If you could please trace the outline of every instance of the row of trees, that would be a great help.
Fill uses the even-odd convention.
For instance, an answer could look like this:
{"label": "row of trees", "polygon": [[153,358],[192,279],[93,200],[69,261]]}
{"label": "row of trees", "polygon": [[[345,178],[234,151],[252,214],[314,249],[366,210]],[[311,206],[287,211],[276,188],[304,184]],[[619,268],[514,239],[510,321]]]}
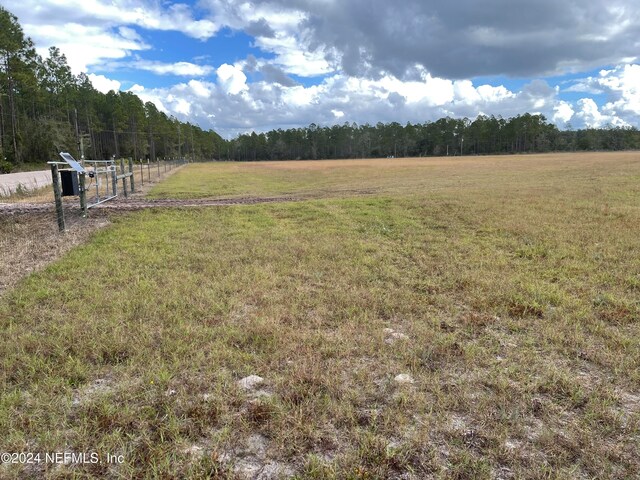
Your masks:
{"label": "row of trees", "polygon": [[475,120],[446,118],[420,124],[379,123],[375,126],[350,124],[321,127],[313,124],[308,127],[285,130],[279,129],[260,134],[253,133],[242,135],[231,141],[223,154],[234,160],[342,158],[492,154],[535,152],[589,150],[619,150],[640,148],[640,132],[634,128],[611,128],[561,131],[542,115],[526,114],[507,119],[499,117],[478,116]]}
{"label": "row of trees", "polygon": [[144,102],[131,92],[111,92],[104,94],[95,89],[86,75],[73,76],[64,54],[56,47],[50,48],[46,59],[37,54],[31,39],[25,37],[16,17],[0,6],[0,161],[10,165],[25,162],[45,161],[57,157],[58,151],[68,151],[80,156],[82,152],[89,158],[109,158],[113,155],[140,158],[172,157],[185,156],[200,159],[218,158],[225,142],[215,131],[205,131],[193,124],[181,122],[161,111],[151,102]]}
{"label": "row of trees", "polygon": [[375,126],[350,124],[323,127],[313,124],[307,127],[241,135],[227,142],[212,130],[206,131],[190,123],[184,123],[162,112],[151,102],[144,102],[132,92],[112,92],[104,94],[95,89],[86,75],[73,76],[63,54],[55,47],[50,48],[46,59],[37,55],[32,40],[25,37],[16,17],[0,6],[0,171],[26,161],[39,162],[56,158],[58,151],[67,151],[94,159],[124,156],[133,158],[186,157],[196,160],[224,159],[233,160],[302,159],[481,154],[585,150],[640,149],[640,134],[636,128],[611,128],[561,131],[542,115],[525,114],[510,118],[479,116],[475,120],[446,118],[422,124],[379,123]]}

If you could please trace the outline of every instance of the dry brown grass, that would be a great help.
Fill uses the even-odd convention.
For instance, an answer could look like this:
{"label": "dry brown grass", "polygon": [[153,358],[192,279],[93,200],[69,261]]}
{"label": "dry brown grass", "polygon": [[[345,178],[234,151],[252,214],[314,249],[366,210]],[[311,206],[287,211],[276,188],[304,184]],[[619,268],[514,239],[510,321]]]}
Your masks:
{"label": "dry brown grass", "polygon": [[295,195],[313,197],[335,197],[366,193],[370,194],[411,195],[417,193],[449,192],[473,190],[485,192],[524,189],[531,191],[558,188],[564,181],[595,189],[602,188],[598,183],[620,175],[637,176],[636,166],[640,160],[640,152],[598,153],[420,158],[260,162],[221,162],[214,164],[192,164],[148,193],[152,198],[213,198],[237,196]]}
{"label": "dry brown grass", "polygon": [[569,169],[574,163],[586,168],[606,161],[616,164],[627,161],[636,162],[640,157],[640,152],[590,152],[511,155],[476,156],[421,157],[386,159],[388,158],[356,159],[288,161],[241,162],[236,164],[239,169],[257,167],[291,170],[324,170],[334,168],[351,167],[367,167],[400,169],[408,167],[416,167],[425,168],[438,166],[460,171],[469,168],[491,169],[506,166],[510,168],[521,166],[527,168],[532,162],[543,168],[557,166],[559,162]]}

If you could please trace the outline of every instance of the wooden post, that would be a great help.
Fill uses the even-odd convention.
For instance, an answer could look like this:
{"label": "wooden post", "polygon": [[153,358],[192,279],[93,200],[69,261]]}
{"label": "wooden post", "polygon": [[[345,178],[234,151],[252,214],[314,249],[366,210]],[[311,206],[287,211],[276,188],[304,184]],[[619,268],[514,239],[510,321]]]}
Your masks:
{"label": "wooden post", "polygon": [[59,173],[57,164],[51,164],[52,181],[53,185],[57,218],[58,227],[60,232],[65,232],[65,224],[63,207],[62,200],[62,196]]}
{"label": "wooden post", "polygon": [[147,159],[147,165],[148,175],[148,179],[149,183],[151,180],[150,165],[150,161],[151,160]]}
{"label": "wooden post", "polygon": [[80,204],[81,208],[83,217],[87,217],[87,213],[86,188],[86,173],[82,172],[79,175],[79,182]]}
{"label": "wooden post", "polygon": [[158,180],[160,177],[160,161],[157,157],[156,159],[158,174]]}
{"label": "wooden post", "polygon": [[131,157],[130,156],[128,160],[129,166],[129,171],[131,174],[130,179],[130,183],[131,193],[134,193],[135,191],[134,181],[133,170],[133,161]]}
{"label": "wooden post", "polygon": [[143,168],[142,159],[140,165],[141,184],[142,186],[144,185],[144,181]]}
{"label": "wooden post", "polygon": [[125,171],[124,158],[120,158],[120,169],[122,177],[124,195],[126,199],[128,196],[126,181],[127,177],[125,175],[124,177]]}

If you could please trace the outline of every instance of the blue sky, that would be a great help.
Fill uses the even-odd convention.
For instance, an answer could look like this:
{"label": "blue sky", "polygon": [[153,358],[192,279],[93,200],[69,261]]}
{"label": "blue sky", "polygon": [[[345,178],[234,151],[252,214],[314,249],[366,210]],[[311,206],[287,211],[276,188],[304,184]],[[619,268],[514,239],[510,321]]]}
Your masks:
{"label": "blue sky", "polygon": [[633,0],[556,1],[552,0],[404,0],[401,4],[380,0],[257,0],[253,1],[209,0],[175,2],[171,0],[4,0],[5,7],[17,16],[43,56],[52,44],[62,49],[75,73],[87,72],[98,90],[129,90],[174,116],[214,129],[228,138],[245,131],[334,123],[423,122],[446,116],[500,115],[507,117],[526,112],[543,114],[560,127],[640,126],[640,12]]}

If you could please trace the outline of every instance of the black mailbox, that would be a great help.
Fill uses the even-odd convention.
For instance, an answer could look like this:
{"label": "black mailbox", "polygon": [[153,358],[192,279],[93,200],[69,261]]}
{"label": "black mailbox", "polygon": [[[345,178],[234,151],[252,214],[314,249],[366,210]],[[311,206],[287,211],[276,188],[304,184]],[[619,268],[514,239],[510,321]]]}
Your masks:
{"label": "black mailbox", "polygon": [[61,170],[60,172],[62,187],[62,196],[79,196],[79,191],[78,172],[71,170]]}

